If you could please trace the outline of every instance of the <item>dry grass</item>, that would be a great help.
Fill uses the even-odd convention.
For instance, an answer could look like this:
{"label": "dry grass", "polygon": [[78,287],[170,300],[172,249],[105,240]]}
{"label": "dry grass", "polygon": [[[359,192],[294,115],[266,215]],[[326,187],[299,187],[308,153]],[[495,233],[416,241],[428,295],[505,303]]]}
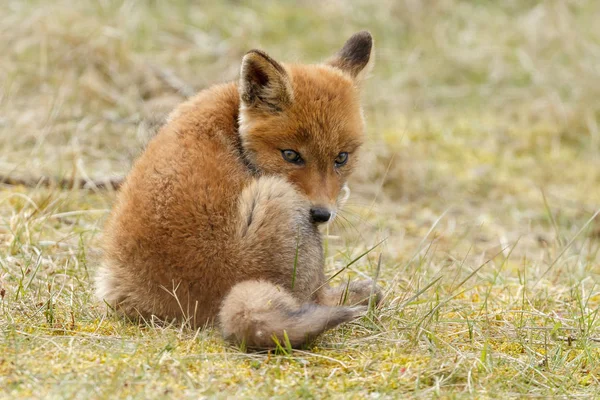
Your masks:
{"label": "dry grass", "polygon": [[335,271],[384,238],[385,242],[339,276],[342,281],[357,275],[374,275],[378,256],[382,254],[380,281],[387,291],[386,305],[369,317],[325,334],[310,351],[281,354],[244,354],[224,344],[212,329],[195,332],[180,326],[134,325],[116,318],[93,301],[90,277],[95,273],[102,222],[115,196],[109,191],[1,186],[0,205],[0,397],[96,398],[225,397],[442,397],[599,396],[600,371],[600,289],[600,223],[594,215],[600,204],[600,23],[599,1],[378,1],[376,6],[363,1],[231,2],[36,1],[7,0],[0,11],[0,174],[18,176],[50,175],[66,179],[123,176],[140,146],[139,125],[151,125],[188,94],[218,81],[235,78],[242,54],[252,47],[263,47],[278,59],[318,61],[328,56],[352,32],[366,27],[374,33],[378,50],[377,65],[364,93],[371,140],[353,186],[354,196],[344,218],[333,228],[328,247],[328,269]]}

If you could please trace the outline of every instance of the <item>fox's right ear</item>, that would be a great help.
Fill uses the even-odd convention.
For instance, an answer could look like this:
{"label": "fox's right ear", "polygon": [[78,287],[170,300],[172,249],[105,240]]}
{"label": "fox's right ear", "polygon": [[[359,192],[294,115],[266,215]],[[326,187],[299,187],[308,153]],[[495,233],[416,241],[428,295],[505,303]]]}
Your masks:
{"label": "fox's right ear", "polygon": [[281,111],[293,101],[293,91],[290,79],[287,73],[283,67],[265,53],[259,50],[251,50],[244,57],[242,61],[239,91],[243,106],[250,108],[264,109],[270,111]]}

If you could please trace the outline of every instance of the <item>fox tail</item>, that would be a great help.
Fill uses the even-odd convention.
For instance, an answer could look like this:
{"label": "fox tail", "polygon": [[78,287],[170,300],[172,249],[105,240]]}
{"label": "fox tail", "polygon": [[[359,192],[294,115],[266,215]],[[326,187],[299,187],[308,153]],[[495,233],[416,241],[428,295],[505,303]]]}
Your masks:
{"label": "fox tail", "polygon": [[235,285],[223,301],[219,315],[219,321],[225,339],[248,348],[274,348],[277,341],[282,344],[289,344],[295,348],[304,346],[324,331],[363,315],[367,311],[367,306],[338,306],[334,307],[321,305],[314,303],[299,304],[295,298],[286,290],[269,282],[260,280],[251,280],[241,282]]}

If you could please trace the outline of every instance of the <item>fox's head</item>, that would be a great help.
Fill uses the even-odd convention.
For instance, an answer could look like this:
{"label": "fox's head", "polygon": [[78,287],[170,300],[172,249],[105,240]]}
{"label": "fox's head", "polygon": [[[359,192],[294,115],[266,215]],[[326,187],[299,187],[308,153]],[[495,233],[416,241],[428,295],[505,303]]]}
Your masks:
{"label": "fox's head", "polygon": [[347,41],[341,50],[325,63],[313,65],[280,64],[259,49],[248,52],[242,61],[240,82],[238,86],[241,100],[239,119],[239,130],[245,156],[250,164],[260,173],[283,175],[308,197],[311,203],[311,217],[315,223],[326,222],[333,218],[346,191],[346,180],[357,164],[357,152],[363,141],[364,123],[359,98],[359,86],[372,65],[373,40],[369,32],[364,31],[355,34]]}

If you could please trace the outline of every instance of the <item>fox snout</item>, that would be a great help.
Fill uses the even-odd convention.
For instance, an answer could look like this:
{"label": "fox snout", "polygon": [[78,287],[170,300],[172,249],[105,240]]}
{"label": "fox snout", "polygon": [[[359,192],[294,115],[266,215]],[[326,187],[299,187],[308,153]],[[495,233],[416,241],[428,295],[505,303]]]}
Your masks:
{"label": "fox snout", "polygon": [[321,197],[317,200],[311,200],[312,205],[310,209],[310,218],[312,223],[319,224],[330,222],[335,218],[338,210],[344,205],[350,194],[348,186],[344,183],[334,203],[328,203],[327,201],[323,201],[323,197]]}
{"label": "fox snout", "polygon": [[310,217],[312,222],[317,224],[322,223],[329,222],[332,217],[334,213],[327,207],[319,206],[313,206],[310,210]]}

